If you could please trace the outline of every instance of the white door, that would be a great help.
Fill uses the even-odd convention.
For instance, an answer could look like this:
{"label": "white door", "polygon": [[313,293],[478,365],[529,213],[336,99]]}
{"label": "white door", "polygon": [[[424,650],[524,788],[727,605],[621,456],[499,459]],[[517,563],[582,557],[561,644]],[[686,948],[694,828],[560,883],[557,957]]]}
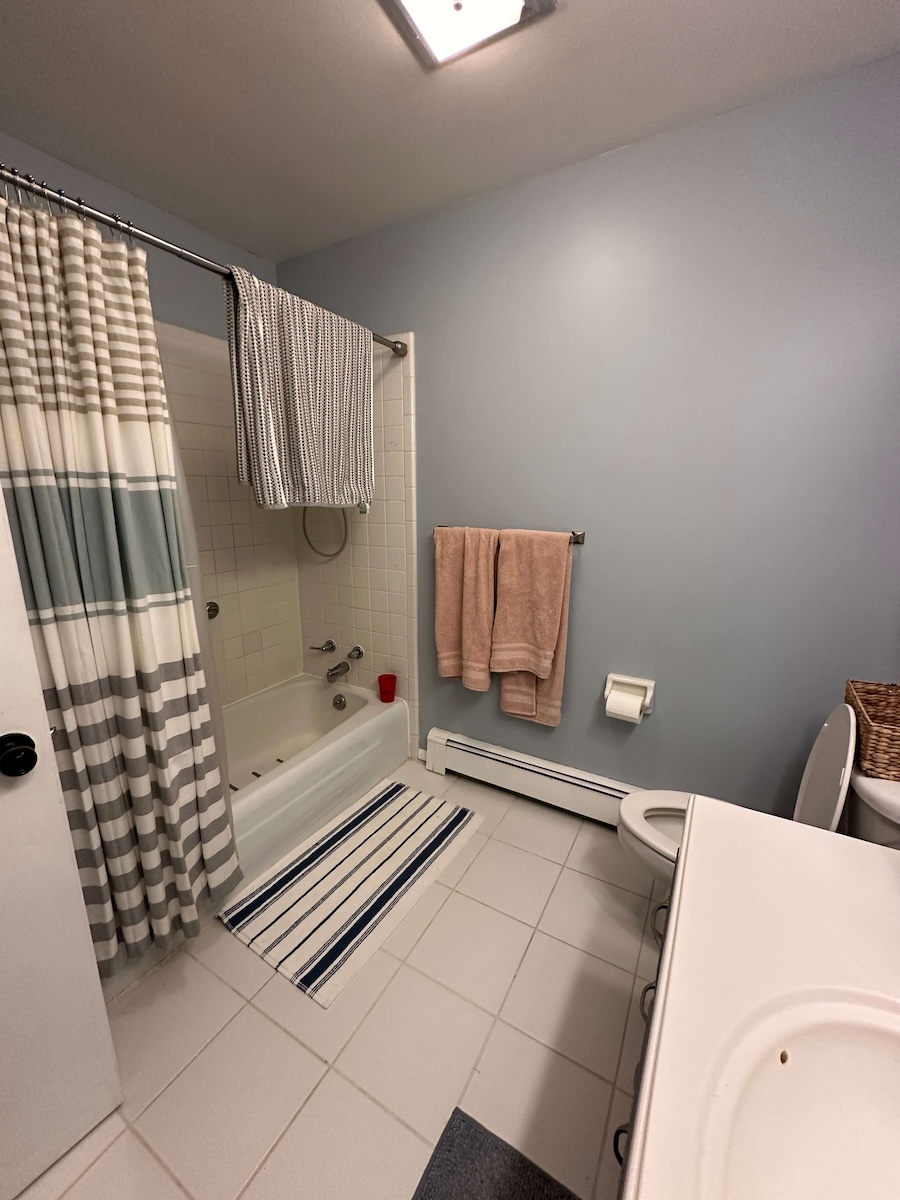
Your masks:
{"label": "white door", "polygon": [[59,782],[4,504],[0,497],[0,736],[19,732],[33,739],[38,761],[29,773],[13,777],[2,772],[17,767],[16,751],[0,740],[0,1200],[11,1200],[115,1108],[121,1096],[110,1033]]}

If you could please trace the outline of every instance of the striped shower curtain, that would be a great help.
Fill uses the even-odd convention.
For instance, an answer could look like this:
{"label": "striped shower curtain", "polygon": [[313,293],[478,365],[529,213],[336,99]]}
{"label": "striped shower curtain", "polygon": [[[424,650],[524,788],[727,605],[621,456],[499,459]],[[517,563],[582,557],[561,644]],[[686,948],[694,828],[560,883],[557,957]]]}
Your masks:
{"label": "striped shower curtain", "polygon": [[126,955],[139,955],[152,943],[167,945],[179,929],[189,936],[199,933],[199,904],[205,896],[216,902],[241,879],[221,780],[177,517],[173,444],[149,297],[145,252],[107,241],[81,220],[13,206],[0,199],[0,474],[83,890],[101,974],[110,974]]}

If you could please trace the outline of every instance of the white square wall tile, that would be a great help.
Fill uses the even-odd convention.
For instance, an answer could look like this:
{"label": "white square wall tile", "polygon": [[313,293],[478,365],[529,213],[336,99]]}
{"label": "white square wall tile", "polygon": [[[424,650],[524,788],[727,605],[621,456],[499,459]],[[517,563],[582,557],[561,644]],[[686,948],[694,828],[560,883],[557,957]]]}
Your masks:
{"label": "white square wall tile", "polygon": [[325,1065],[250,1005],[235,1018],[146,1111],[136,1123],[136,1129],[197,1200],[234,1200],[325,1072]]}
{"label": "white square wall tile", "polygon": [[612,1091],[611,1085],[500,1021],[492,1032],[461,1103],[460,1107],[583,1199],[591,1200]]}
{"label": "white square wall tile", "polygon": [[331,1063],[347,1042],[399,967],[397,959],[379,950],[353,980],[348,983],[327,1009],[305,995],[286,978],[276,973],[254,999],[253,1005],[326,1061]]}
{"label": "white square wall tile", "polygon": [[66,1200],[187,1200],[186,1194],[134,1134],[128,1129],[112,1145],[74,1185],[66,1194]]}
{"label": "white square wall tile", "polygon": [[493,834],[497,839],[562,864],[566,859],[573,845],[582,822],[580,818],[556,808],[518,797]]}
{"label": "white square wall tile", "polygon": [[448,798],[455,804],[472,809],[484,817],[480,832],[490,837],[516,801],[514,794],[499,788],[460,776],[449,774],[444,777],[451,781],[448,785],[450,792]]}
{"label": "white square wall tile", "polygon": [[179,951],[134,987],[117,998],[109,1008],[109,1018],[119,1072],[125,1097],[121,1110],[127,1121],[135,1118],[220,1030],[243,1005],[243,998],[184,952]]}
{"label": "white square wall tile", "polygon": [[126,1130],[127,1126],[118,1112],[114,1112],[93,1129],[27,1188],[20,1195],[19,1200],[58,1200],[63,1194],[108,1148],[116,1138]]}
{"label": "white square wall tile", "polygon": [[192,939],[186,946],[187,952],[247,999],[252,998],[275,974],[274,969],[252,950],[239,941],[218,919],[210,921],[197,939]]}
{"label": "white square wall tile", "polygon": [[550,896],[560,871],[560,865],[492,838],[456,887],[458,891],[531,926],[536,925]]}
{"label": "white square wall tile", "polygon": [[530,927],[455,891],[442,907],[407,959],[408,964],[492,1013],[497,1013],[533,934]]}
{"label": "white square wall tile", "polygon": [[457,1102],[492,1025],[493,1017],[404,965],[396,975],[337,1061],[335,1068],[431,1142],[436,1141]]}
{"label": "white square wall tile", "polygon": [[565,866],[645,896],[650,896],[653,879],[642,863],[621,844],[615,830],[597,822],[586,820],[582,824]]}
{"label": "white square wall tile", "polygon": [[541,930],[633,973],[636,969],[648,903],[647,899],[634,893],[564,867],[560,875],[539,924]]}
{"label": "white square wall tile", "polygon": [[615,1080],[633,982],[632,974],[536,931],[501,1011],[502,1019],[611,1082]]}
{"label": "white square wall tile", "polygon": [[334,1071],[329,1073],[295,1120],[245,1192],[243,1200],[310,1200],[409,1200],[430,1157],[430,1146]]}

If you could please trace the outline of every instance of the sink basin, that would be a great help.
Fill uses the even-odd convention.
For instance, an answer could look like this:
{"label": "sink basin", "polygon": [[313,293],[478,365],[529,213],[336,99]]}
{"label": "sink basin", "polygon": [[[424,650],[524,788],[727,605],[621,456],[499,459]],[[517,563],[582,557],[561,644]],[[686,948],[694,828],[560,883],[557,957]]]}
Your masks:
{"label": "sink basin", "polygon": [[888,1200],[900,1198],[900,1005],[891,999],[864,993],[828,990],[784,996],[743,1023],[723,1053],[708,1101],[701,1160],[703,1200]]}

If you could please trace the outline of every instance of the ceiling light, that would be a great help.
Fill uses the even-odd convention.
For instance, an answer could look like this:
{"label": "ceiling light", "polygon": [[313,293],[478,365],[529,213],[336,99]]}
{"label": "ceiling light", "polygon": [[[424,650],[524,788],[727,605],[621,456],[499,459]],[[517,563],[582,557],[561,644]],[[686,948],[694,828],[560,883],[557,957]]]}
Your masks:
{"label": "ceiling light", "polygon": [[422,62],[429,67],[437,66],[514,31],[538,17],[554,12],[558,0],[380,0],[383,6],[404,35]]}

